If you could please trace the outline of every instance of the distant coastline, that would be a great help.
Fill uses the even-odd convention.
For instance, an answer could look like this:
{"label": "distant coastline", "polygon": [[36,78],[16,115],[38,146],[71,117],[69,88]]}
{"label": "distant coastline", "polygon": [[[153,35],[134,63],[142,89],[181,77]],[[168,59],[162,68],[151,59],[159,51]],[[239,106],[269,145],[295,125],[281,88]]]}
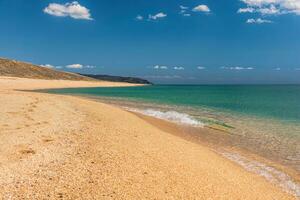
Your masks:
{"label": "distant coastline", "polygon": [[82,74],[80,73],[79,75],[92,78],[94,79],[106,81],[119,82],[125,82],[130,83],[143,84],[152,85],[154,84],[145,79],[134,77],[115,76],[109,75],[91,74]]}

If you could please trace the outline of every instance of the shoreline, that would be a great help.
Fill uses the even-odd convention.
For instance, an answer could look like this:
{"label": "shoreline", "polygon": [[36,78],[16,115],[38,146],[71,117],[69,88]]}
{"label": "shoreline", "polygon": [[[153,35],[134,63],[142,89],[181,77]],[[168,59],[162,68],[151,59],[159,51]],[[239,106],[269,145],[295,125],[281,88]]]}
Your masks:
{"label": "shoreline", "polygon": [[162,119],[147,115],[136,111],[129,110],[115,103],[111,104],[106,100],[104,102],[103,99],[91,96],[71,95],[77,97],[103,103],[114,106],[133,114],[161,130],[168,133],[185,140],[208,148],[223,157],[250,172],[258,175],[264,178],[268,181],[281,187],[285,190],[297,195],[299,198],[300,177],[298,171],[290,166],[285,165],[277,160],[269,159],[261,155],[256,152],[252,152],[251,150],[236,146],[237,147],[232,146],[227,142],[215,142],[220,137],[224,138],[228,133],[221,129],[208,126],[200,127],[196,127]]}
{"label": "shoreline", "polygon": [[20,81],[3,81],[7,84],[2,84],[0,89],[1,97],[1,110],[7,114],[0,116],[1,144],[0,169],[0,184],[4,186],[0,191],[0,195],[4,197],[24,197],[53,199],[63,197],[67,199],[82,198],[92,199],[97,197],[101,199],[140,198],[159,198],[192,199],[196,197],[203,199],[211,198],[216,199],[224,198],[229,199],[295,199],[294,197],[284,192],[278,187],[268,182],[259,176],[248,172],[241,167],[226,159],[202,145],[196,144],[173,135],[152,125],[148,122],[131,113],[109,105],[77,97],[42,93],[15,91],[15,89],[33,89],[46,86],[70,86],[77,87],[85,84],[65,82],[55,83],[48,81],[44,81],[38,86],[33,87],[32,84],[40,81],[30,81],[25,84],[20,85]]}
{"label": "shoreline", "polygon": [[28,91],[41,90],[52,89],[73,88],[94,87],[117,87],[138,86],[143,86],[143,84],[134,84],[122,82],[97,81],[97,80],[93,81],[89,81],[57,80],[33,79],[27,78],[12,77],[4,76],[0,76],[1,89],[4,90],[21,90]]}
{"label": "shoreline", "polygon": [[[180,117],[186,117],[185,114],[193,120],[195,115],[191,114],[191,112],[185,112],[183,107],[179,109],[173,106],[165,105],[161,105],[157,106],[148,102],[148,103],[123,99],[122,100],[110,99],[110,97],[95,96],[74,94],[70,94],[71,96],[75,96],[93,100],[111,105],[116,106],[129,112],[131,112],[139,116],[144,116],[145,119],[148,120],[152,118],[154,119],[166,121],[172,124],[176,124],[176,126],[181,127],[181,132],[186,132],[183,134],[178,134],[186,138],[191,138],[189,139],[205,145],[216,148],[218,146],[228,149],[234,149],[239,152],[243,155],[247,155],[247,157],[251,157],[262,161],[271,165],[271,166],[275,165],[279,170],[286,172],[294,178],[298,182],[300,181],[300,177],[298,165],[294,163],[288,163],[283,161],[282,157],[277,157],[273,155],[268,154],[268,151],[259,151],[263,149],[256,150],[246,145],[247,141],[244,141],[243,144],[239,144],[240,136],[235,133],[230,132],[230,128],[227,128],[228,124],[224,124],[227,126],[206,124],[200,125],[200,128],[196,123],[195,127],[192,123],[181,122],[176,119],[169,120],[162,112],[175,111],[175,114],[171,113],[169,114],[178,115],[183,115]],[[153,112],[158,112],[158,114],[154,116]],[[178,132],[178,130],[173,130],[173,132]],[[149,110],[151,111],[150,113],[146,112]]]}
{"label": "shoreline", "polygon": [[[284,173],[289,177],[284,177],[289,180],[286,182],[292,181],[299,186],[300,179],[299,174],[295,169],[291,168],[280,163],[266,158],[258,154],[252,152],[246,149],[243,149],[239,147],[231,147],[225,144],[218,143],[214,143],[199,135],[199,133],[206,135],[212,140],[215,137],[221,136],[220,137],[224,136],[224,132],[219,130],[208,127],[204,127],[199,130],[198,128],[190,127],[172,122],[138,113],[132,112],[132,113],[163,131],[186,140],[206,147],[230,160],[239,166],[254,173],[258,174],[259,173],[252,170],[246,168],[249,166],[244,166],[236,160],[230,159],[230,157],[226,156],[227,154],[241,156],[241,158],[247,158],[247,160],[260,163],[266,167],[271,167],[275,170],[279,170],[275,173]],[[264,177],[261,173],[260,175],[272,183],[271,177]],[[283,183],[277,182],[277,186]],[[215,136],[210,137],[211,134],[215,134]],[[280,175],[283,176],[283,174]]]}

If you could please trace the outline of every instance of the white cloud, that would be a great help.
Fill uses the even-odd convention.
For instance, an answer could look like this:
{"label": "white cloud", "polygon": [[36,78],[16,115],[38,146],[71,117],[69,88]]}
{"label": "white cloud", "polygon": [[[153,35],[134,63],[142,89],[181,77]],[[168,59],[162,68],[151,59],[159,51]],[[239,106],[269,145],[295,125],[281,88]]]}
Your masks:
{"label": "white cloud", "polygon": [[179,13],[183,16],[186,17],[190,17],[191,15],[192,14],[188,13],[189,11],[189,7],[180,5],[180,9],[181,9]]}
{"label": "white cloud", "polygon": [[241,8],[245,10],[249,9],[252,9],[254,13],[255,12],[265,15],[270,15],[287,14],[292,13],[298,15],[300,15],[300,1],[298,0],[239,0],[246,4],[247,8]]}
{"label": "white cloud", "polygon": [[183,10],[187,10],[189,7],[181,5],[180,4],[180,9]]}
{"label": "white cloud", "polygon": [[240,8],[238,11],[238,13],[251,13],[255,12],[255,9],[253,8],[248,8],[250,7],[246,8]]}
{"label": "white cloud", "polygon": [[137,15],[135,19],[139,21],[141,21],[145,18],[143,16],[139,15]]}
{"label": "white cloud", "polygon": [[158,69],[165,70],[169,68],[166,66],[155,65],[153,68],[156,69]]}
{"label": "white cloud", "polygon": [[207,69],[205,67],[199,66],[198,65],[197,69],[202,70]]}
{"label": "white cloud", "polygon": [[161,19],[167,17],[167,14],[166,14],[162,12],[158,13],[154,15],[149,15],[148,19],[151,20],[156,20]]}
{"label": "white cloud", "polygon": [[67,65],[66,68],[75,69],[82,69],[83,67],[83,65],[79,64],[70,64],[72,65]]}
{"label": "white cloud", "polygon": [[55,66],[48,64],[44,64],[46,65],[40,65],[41,67],[50,68],[55,68]]}
{"label": "white cloud", "polygon": [[177,70],[184,70],[186,68],[182,67],[175,67],[172,69]]}
{"label": "white cloud", "polygon": [[273,15],[282,14],[282,10],[281,12],[280,9],[276,8],[274,5],[270,5],[270,7],[263,8],[259,8],[257,11],[262,14],[265,15]]}
{"label": "white cloud", "polygon": [[269,6],[271,7],[267,7],[253,8],[254,7],[240,8],[238,11],[238,13],[259,13],[263,15],[276,15],[283,14],[283,11],[282,11],[274,6],[274,5]]}
{"label": "white cloud", "polygon": [[[75,64],[71,64],[66,66],[65,67],[65,68],[74,69],[84,69],[82,68],[91,69],[96,68],[96,66],[90,65]],[[64,67],[62,66],[55,66],[50,64],[46,64],[44,65],[39,65],[42,67],[57,69],[61,69]]]}
{"label": "white cloud", "polygon": [[199,5],[193,8],[194,13],[195,12],[210,12],[210,10],[208,6],[206,5]]}
{"label": "white cloud", "polygon": [[282,3],[282,7],[286,8],[289,12],[294,13],[298,15],[300,15],[300,1],[298,0],[286,0]]}
{"label": "white cloud", "polygon": [[72,1],[74,2],[62,4],[54,3],[50,3],[44,10],[45,13],[55,16],[62,17],[70,17],[76,19],[93,20],[93,18],[91,16],[89,9],[88,9],[85,7],[80,5],[77,1]]}
{"label": "white cloud", "polygon": [[280,68],[276,68],[273,70],[279,71],[282,69]]}
{"label": "white cloud", "polygon": [[44,65],[39,65],[42,67],[54,69],[60,69],[63,67],[59,66],[55,66],[50,64],[46,64]]}
{"label": "white cloud", "polygon": [[296,71],[300,71],[300,68],[295,68]]}
{"label": "white cloud", "polygon": [[263,19],[259,18],[255,19],[253,18],[251,18],[247,20],[246,23],[251,24],[258,24],[269,23],[273,23],[273,21]]}
{"label": "white cloud", "polygon": [[252,70],[255,68],[251,67],[241,67],[238,66],[234,67],[221,67],[221,69],[230,70]]}
{"label": "white cloud", "polygon": [[96,66],[90,65],[75,64],[71,64],[64,67],[67,67],[65,68],[74,69],[84,69],[82,68],[91,69],[96,68]]}
{"label": "white cloud", "polygon": [[276,3],[283,0],[240,0],[249,6],[261,6],[271,4],[272,4]]}

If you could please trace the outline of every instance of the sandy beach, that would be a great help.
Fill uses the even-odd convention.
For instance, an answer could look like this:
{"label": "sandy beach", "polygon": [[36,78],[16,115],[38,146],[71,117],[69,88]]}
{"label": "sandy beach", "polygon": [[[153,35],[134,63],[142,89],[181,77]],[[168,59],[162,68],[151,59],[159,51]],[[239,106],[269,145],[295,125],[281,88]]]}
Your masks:
{"label": "sandy beach", "polygon": [[29,90],[49,88],[127,86],[133,85],[124,83],[46,80],[0,77],[0,195],[0,199],[206,199],[250,200],[257,199],[265,200],[270,199],[287,200],[296,198],[257,175],[247,171],[238,165],[224,158],[207,147],[192,142],[168,132],[134,114],[113,106],[77,97],[39,93],[19,90]]}

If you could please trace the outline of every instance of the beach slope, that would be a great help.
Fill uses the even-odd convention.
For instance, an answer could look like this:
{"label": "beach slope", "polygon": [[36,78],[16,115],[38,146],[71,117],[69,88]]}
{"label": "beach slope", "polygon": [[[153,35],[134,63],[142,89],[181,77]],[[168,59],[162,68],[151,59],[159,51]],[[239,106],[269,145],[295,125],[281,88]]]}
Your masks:
{"label": "beach slope", "polygon": [[0,195],[1,199],[240,199],[244,200],[263,199],[295,199],[286,193],[257,175],[249,173],[242,168],[217,154],[208,148],[180,138],[159,129],[133,114],[112,106],[77,97],[19,91],[26,90],[48,88],[112,86],[129,86],[124,83],[43,80],[0,77]]}

